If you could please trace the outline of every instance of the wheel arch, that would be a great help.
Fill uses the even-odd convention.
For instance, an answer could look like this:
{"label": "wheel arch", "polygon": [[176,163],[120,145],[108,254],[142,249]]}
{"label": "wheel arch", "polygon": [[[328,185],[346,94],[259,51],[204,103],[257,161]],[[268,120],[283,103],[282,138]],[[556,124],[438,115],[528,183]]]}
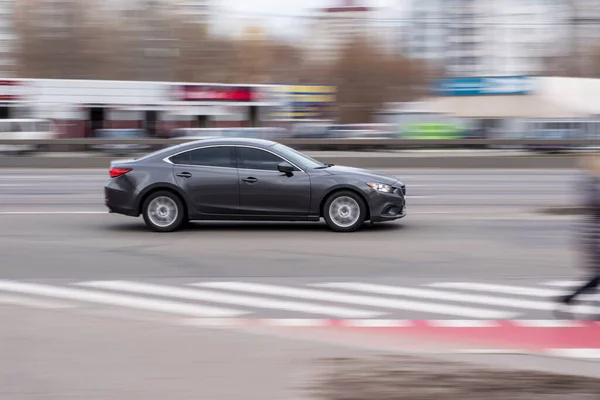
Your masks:
{"label": "wheel arch", "polygon": [[365,205],[366,209],[366,213],[365,220],[366,221],[370,220],[371,213],[370,208],[370,204],[367,199],[365,195],[360,190],[355,187],[349,186],[339,186],[330,189],[322,198],[319,207],[319,216],[324,218],[324,208],[325,204],[331,196],[337,193],[345,191],[349,191],[354,193],[360,197],[363,201]]}
{"label": "wheel arch", "polygon": [[138,196],[136,204],[136,208],[138,215],[142,214],[142,210],[144,203],[149,196],[154,193],[161,191],[165,191],[170,192],[176,195],[182,203],[186,217],[189,213],[190,206],[185,195],[180,188],[172,184],[166,183],[158,183],[149,186],[142,191]]}

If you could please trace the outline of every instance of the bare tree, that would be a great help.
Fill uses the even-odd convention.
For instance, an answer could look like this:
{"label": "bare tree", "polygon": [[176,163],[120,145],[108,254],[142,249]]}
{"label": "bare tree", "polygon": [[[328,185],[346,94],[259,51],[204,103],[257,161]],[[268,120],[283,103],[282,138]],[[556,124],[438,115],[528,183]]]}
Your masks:
{"label": "bare tree", "polygon": [[392,101],[408,101],[413,100],[424,93],[427,80],[426,70],[420,61],[408,59],[401,56],[388,55],[380,51],[366,38],[357,38],[343,49],[339,58],[333,67],[331,83],[335,84],[338,88],[337,95],[337,102],[341,121],[348,123],[359,123],[368,122],[373,112],[379,109],[384,103]]}
{"label": "bare tree", "polygon": [[15,30],[20,40],[17,55],[18,72],[21,76],[47,78],[79,77],[82,72],[86,50],[85,15],[83,4],[76,0],[57,2],[50,4],[41,0],[24,0],[18,3],[17,19]]}

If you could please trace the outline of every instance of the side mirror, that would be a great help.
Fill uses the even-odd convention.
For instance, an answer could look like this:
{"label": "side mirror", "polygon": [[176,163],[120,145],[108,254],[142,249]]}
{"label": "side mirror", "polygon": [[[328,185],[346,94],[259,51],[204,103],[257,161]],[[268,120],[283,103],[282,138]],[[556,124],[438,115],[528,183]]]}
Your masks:
{"label": "side mirror", "polygon": [[286,174],[288,176],[289,176],[293,175],[294,167],[290,164],[286,162],[280,162],[282,163],[278,164],[278,171],[279,171]]}

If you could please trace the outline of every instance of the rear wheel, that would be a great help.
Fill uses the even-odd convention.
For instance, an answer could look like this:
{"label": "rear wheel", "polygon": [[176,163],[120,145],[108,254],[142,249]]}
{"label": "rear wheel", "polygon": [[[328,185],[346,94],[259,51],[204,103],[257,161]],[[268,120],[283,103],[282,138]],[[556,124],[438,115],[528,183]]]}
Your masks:
{"label": "rear wheel", "polygon": [[366,216],[366,206],[362,198],[357,194],[351,191],[341,191],[335,193],[329,197],[324,206],[323,214],[326,222],[331,229],[337,232],[353,232],[360,228],[364,223]]}
{"label": "rear wheel", "polygon": [[145,200],[142,211],[144,220],[148,228],[157,232],[171,232],[180,228],[186,219],[184,206],[178,196],[169,191],[161,191],[152,194]]}

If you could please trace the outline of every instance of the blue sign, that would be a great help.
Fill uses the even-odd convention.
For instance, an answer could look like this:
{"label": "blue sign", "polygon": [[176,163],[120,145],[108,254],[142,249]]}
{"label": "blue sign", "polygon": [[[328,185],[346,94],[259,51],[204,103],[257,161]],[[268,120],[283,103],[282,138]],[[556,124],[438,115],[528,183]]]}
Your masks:
{"label": "blue sign", "polygon": [[500,76],[496,77],[472,77],[447,79],[443,79],[437,82],[435,86],[435,92],[440,95],[445,96],[467,96],[490,95],[522,95],[532,93],[533,89],[534,78],[527,76]]}

